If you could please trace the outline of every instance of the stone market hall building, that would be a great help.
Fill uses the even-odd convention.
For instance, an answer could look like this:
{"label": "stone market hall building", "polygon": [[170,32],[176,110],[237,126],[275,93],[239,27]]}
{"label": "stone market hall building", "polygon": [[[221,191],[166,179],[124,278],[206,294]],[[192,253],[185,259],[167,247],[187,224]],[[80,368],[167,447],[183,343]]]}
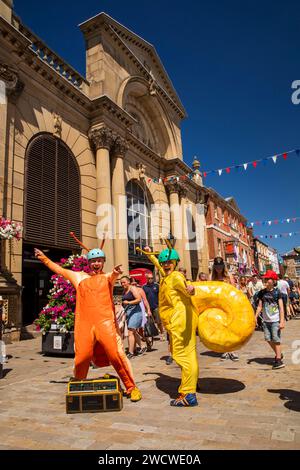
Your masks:
{"label": "stone market hall building", "polygon": [[[9,312],[9,325],[15,328],[17,337],[20,326],[32,323],[47,300],[51,273],[33,257],[34,245],[44,250],[54,261],[79,250],[68,234],[72,230],[85,245],[92,248],[99,245],[95,229],[103,216],[97,209],[105,204],[112,204],[122,223],[115,227],[116,238],[106,240],[105,251],[107,256],[106,271],[122,262],[125,272],[138,267],[150,267],[147,260],[136,252],[135,247],[148,244],[158,251],[163,247],[160,237],[154,238],[151,225],[151,208],[153,204],[163,204],[166,209],[160,214],[158,232],[162,232],[169,226],[189,278],[196,276],[199,270],[207,271],[208,261],[207,257],[202,179],[199,169],[195,168],[195,177],[165,182],[168,176],[186,176],[193,171],[182,159],[181,122],[186,116],[186,112],[154,47],[103,12],[80,25],[86,47],[86,77],[80,74],[48,46],[18,18],[13,9],[11,0],[0,0],[0,83],[6,92],[0,103],[0,216],[23,223],[23,240],[14,243],[13,251],[9,249],[9,244],[1,242],[1,267],[5,266],[23,290],[21,306],[12,307]],[[169,207],[174,204],[182,210],[183,224],[190,222],[201,242],[190,250],[188,236],[175,237],[181,230],[182,218],[170,212]],[[127,226],[134,219],[139,221],[140,231],[136,238],[128,237]],[[10,281],[1,279],[0,294],[5,296],[5,283]],[[199,201],[203,209],[196,215],[196,205]],[[131,214],[129,206],[132,201],[135,205],[135,212]]]}

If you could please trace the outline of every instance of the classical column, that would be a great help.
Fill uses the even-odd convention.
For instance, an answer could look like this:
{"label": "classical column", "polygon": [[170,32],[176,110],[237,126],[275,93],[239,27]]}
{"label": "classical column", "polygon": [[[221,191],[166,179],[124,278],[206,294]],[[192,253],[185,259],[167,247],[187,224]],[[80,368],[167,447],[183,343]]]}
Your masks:
{"label": "classical column", "polygon": [[[3,63],[0,63],[0,120],[1,124],[0,129],[0,173],[3,177],[0,190],[0,214],[7,218],[12,218],[19,222],[23,222],[23,220],[15,219],[13,209],[13,200],[14,152],[14,147],[16,131],[15,126],[16,103],[24,88],[24,84],[20,79],[16,69]],[[10,337],[18,341],[20,337],[20,329],[22,322],[21,300],[22,268],[22,241],[19,241],[17,249],[18,253],[13,256],[9,247],[9,243],[3,240],[0,245],[0,294],[6,298],[8,309],[8,329]],[[0,14],[4,13],[2,8],[4,3],[11,7],[11,1],[1,2]],[[17,279],[20,285],[18,285],[16,279]]]}
{"label": "classical column", "polygon": [[124,168],[124,158],[128,148],[126,141],[120,137],[117,137],[112,148],[112,202],[115,213],[115,226],[114,253],[114,257],[116,264],[122,264],[122,268],[125,274],[129,273],[128,237],[127,234],[127,211],[126,194]]}
{"label": "classical column", "polygon": [[97,235],[100,240],[105,232],[106,236],[105,250],[106,255],[106,264],[105,268],[107,272],[111,271],[115,265],[114,260],[113,240],[114,236],[113,231],[113,216],[111,192],[110,152],[114,141],[115,136],[111,130],[105,127],[95,128],[90,130],[89,137],[92,144],[96,151],[96,191],[97,213],[96,213],[98,221],[97,228]]}
{"label": "classical column", "polygon": [[178,183],[169,183],[165,186],[167,186],[167,190],[169,195],[170,211],[170,220],[171,232],[173,236],[174,236],[176,240],[174,248],[178,251],[181,261],[180,265],[184,266],[184,260],[182,242],[183,225],[182,220],[182,211],[179,199],[179,196],[181,188]]}
{"label": "classical column", "polygon": [[208,204],[208,195],[201,190],[198,191],[196,202],[195,210],[197,241],[198,239],[198,252],[200,256],[200,270],[208,274],[209,272],[209,253],[207,233],[206,224],[206,216]]}
{"label": "classical column", "polygon": [[[190,237],[192,237],[192,225],[193,215],[191,207],[186,197],[187,193],[186,189],[182,188],[180,192],[180,202],[182,218],[182,247],[183,257],[182,264],[186,271],[187,278],[190,279],[192,278],[191,265],[191,242]],[[189,211],[189,216],[187,215],[187,211]]]}

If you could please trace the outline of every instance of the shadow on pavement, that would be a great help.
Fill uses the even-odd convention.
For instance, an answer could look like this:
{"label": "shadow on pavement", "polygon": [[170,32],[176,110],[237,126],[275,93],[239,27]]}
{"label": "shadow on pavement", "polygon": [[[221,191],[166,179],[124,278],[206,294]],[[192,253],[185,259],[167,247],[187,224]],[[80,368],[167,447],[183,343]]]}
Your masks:
{"label": "shadow on pavement", "polygon": [[200,353],[200,356],[207,356],[212,357],[221,358],[222,354],[223,353],[219,353],[212,351],[207,351]]}
{"label": "shadow on pavement", "polygon": [[288,409],[293,411],[300,412],[300,392],[288,389],[268,389],[268,392],[273,393],[278,393],[281,400],[285,401],[284,406]]}
{"label": "shadow on pavement", "polygon": [[254,358],[247,360],[247,364],[252,364],[250,363],[254,362],[258,364],[265,365],[273,365],[274,363],[274,357],[272,358],[268,357],[265,357],[261,358]]}
{"label": "shadow on pavement", "polygon": [[34,335],[30,330],[30,329],[25,326],[24,326],[21,328],[20,341],[28,340],[36,338]]}
{"label": "shadow on pavement", "polygon": [[162,373],[156,372],[147,372],[142,375],[154,375],[159,376],[155,378],[156,385],[158,389],[169,395],[171,399],[177,397],[178,395],[178,388],[180,384],[180,380],[176,378],[168,376]]}
{"label": "shadow on pavement", "polygon": [[229,379],[217,377],[213,378],[205,377],[198,380],[197,392],[204,394],[223,394],[236,393],[245,389],[245,384],[237,380],[233,379]]}
{"label": "shadow on pavement", "polygon": [[[235,393],[245,389],[245,384],[237,380],[214,377],[215,378],[200,378],[198,381],[197,392],[204,394],[222,394]],[[143,375],[156,375],[158,376],[155,380],[157,388],[170,396],[170,398],[176,398],[178,395],[178,388],[180,384],[180,380],[176,378],[168,376],[164,374],[156,372],[148,372]]]}
{"label": "shadow on pavement", "polygon": [[2,373],[2,377],[0,377],[1,378],[5,378],[6,375],[14,369],[6,368],[8,369],[3,369]]}

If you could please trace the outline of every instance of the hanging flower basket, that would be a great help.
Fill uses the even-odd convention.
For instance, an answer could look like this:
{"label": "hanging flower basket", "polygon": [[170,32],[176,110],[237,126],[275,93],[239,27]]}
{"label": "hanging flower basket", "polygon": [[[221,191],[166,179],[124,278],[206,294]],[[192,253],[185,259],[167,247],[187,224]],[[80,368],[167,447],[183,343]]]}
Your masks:
{"label": "hanging flower basket", "polygon": [[5,219],[4,217],[0,217],[0,239],[8,240],[12,240],[14,239],[19,240],[22,238],[22,234],[23,228],[22,224],[18,222],[15,222],[9,219]]}

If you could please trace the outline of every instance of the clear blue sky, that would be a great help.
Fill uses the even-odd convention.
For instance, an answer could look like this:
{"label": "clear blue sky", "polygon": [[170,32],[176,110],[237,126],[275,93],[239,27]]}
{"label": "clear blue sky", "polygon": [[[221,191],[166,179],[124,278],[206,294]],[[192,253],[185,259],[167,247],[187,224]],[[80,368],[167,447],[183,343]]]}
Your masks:
{"label": "clear blue sky", "polygon": [[[182,127],[184,159],[190,165],[195,154],[199,157],[203,169],[215,169],[253,160],[300,147],[300,106],[293,105],[291,99],[291,83],[295,80],[300,80],[300,3],[295,0],[277,1],[265,0],[259,1],[233,0],[219,1],[139,0],[115,1],[77,0],[70,1],[54,0],[14,0],[15,10],[26,24],[50,46],[81,73],[85,75],[85,54],[83,37],[77,25],[98,13],[104,11],[154,45],[188,113],[188,117]],[[242,212],[250,220],[266,220],[300,216],[300,157],[293,157],[275,164],[271,163],[256,169],[251,168],[246,172],[208,176],[204,182],[225,197],[230,195],[235,198]],[[300,244],[300,234],[289,238],[264,240],[283,253]],[[295,223],[256,228],[256,234],[270,234],[300,230],[300,221]]]}

